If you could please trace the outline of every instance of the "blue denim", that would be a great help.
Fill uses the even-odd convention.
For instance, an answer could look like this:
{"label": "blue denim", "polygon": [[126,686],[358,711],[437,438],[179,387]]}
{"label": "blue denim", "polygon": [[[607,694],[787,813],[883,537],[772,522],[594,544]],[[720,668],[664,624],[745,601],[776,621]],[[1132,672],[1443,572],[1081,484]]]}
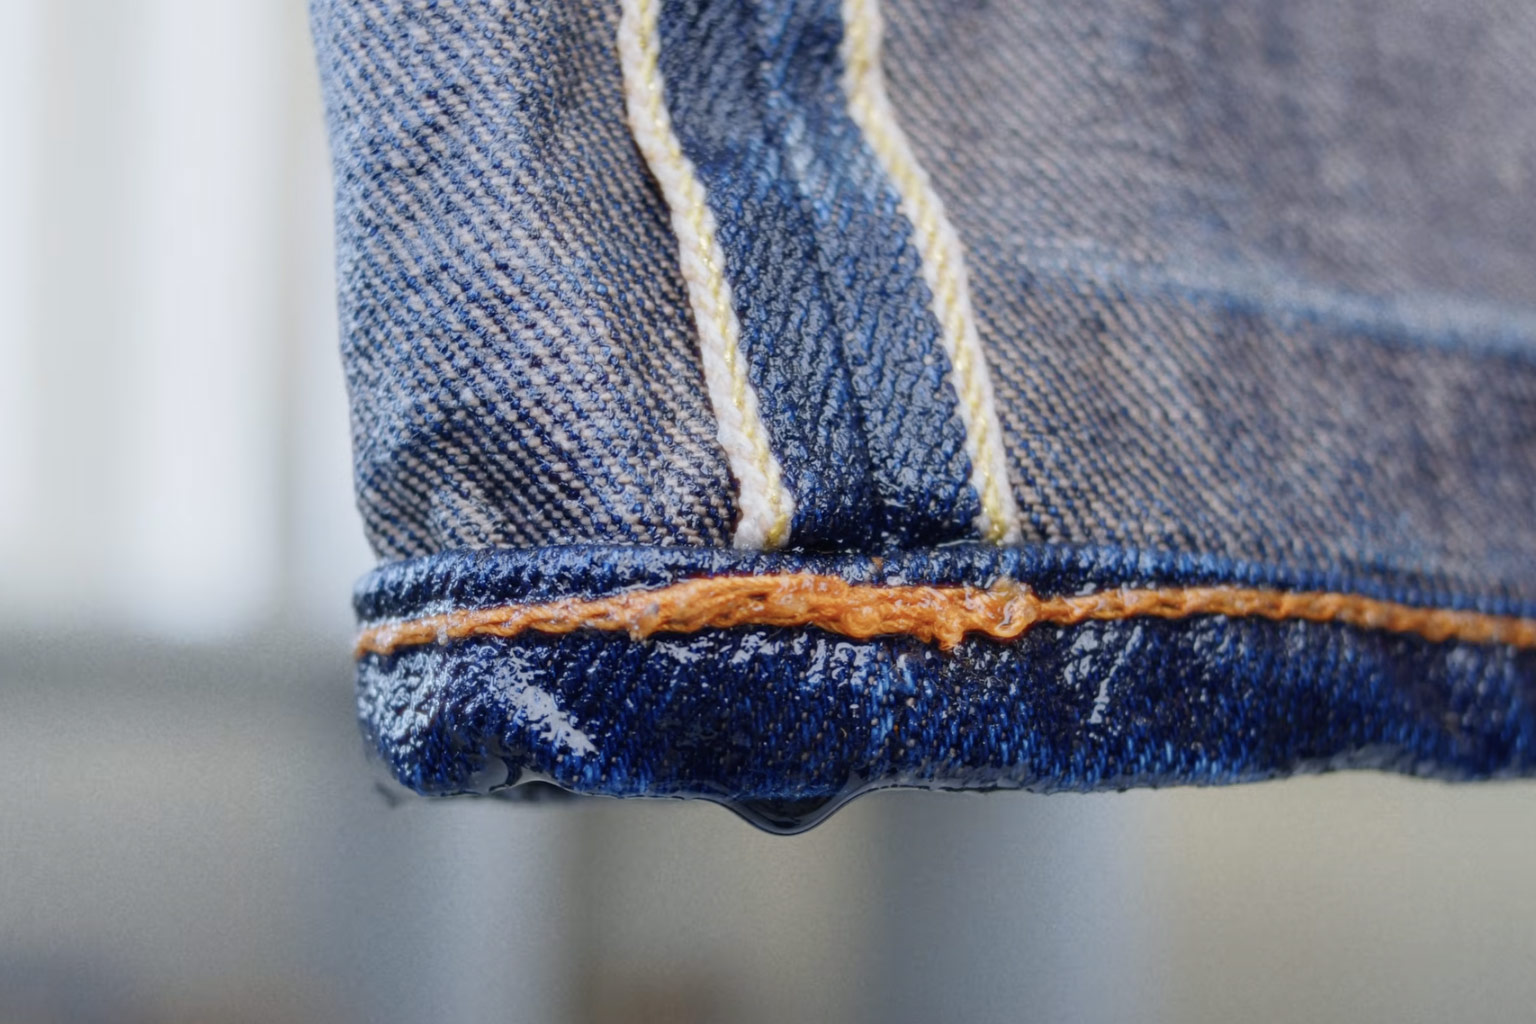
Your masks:
{"label": "blue denim", "polygon": [[[984,544],[963,390],[932,280],[934,234],[913,218],[912,191],[853,112],[844,47],[856,5],[832,0],[657,0],[657,68],[671,129],[713,216],[747,381],[795,508],[785,551],[733,549],[745,486],[724,440],[678,222],[628,117],[619,2],[311,0],[336,168],[343,349],[352,401],[359,505],[382,566],[356,592],[361,624],[656,589],[682,580],[797,571],[877,584],[1024,585],[1044,595],[1134,587],[1257,586],[1536,617],[1536,104],[1536,7],[1516,0],[1441,0],[1408,8],[1381,0],[883,1],[885,93],[962,247],[976,335],[987,361],[1020,541]],[[768,828],[802,827],[855,793],[878,787],[1085,789],[1240,781],[1348,766],[1460,779],[1536,774],[1536,652],[1344,624],[1205,615],[1036,627],[1010,643],[972,637],[950,651],[903,634],[857,640],[813,627],[738,626],[634,638],[620,631],[450,639],[359,657],[358,700],[363,729],[402,783],[427,794],[541,780],[581,794],[700,796],[731,804]]]}
{"label": "blue denim", "polygon": [[966,537],[977,509],[951,387],[908,224],[897,214],[898,199],[847,114],[838,83],[839,1],[789,5],[673,3],[661,10],[661,61],[680,142],[707,187],[743,320],[743,343],[765,402],[765,418],[799,502],[793,533],[799,546],[814,550],[851,550],[941,543]]}
{"label": "blue denim", "polygon": [[525,5],[322,2],[312,6],[335,163],[343,355],[352,402],[359,502],[370,540],[382,558],[402,558],[448,549],[606,541],[697,544],[727,543],[732,515],[729,475],[715,440],[666,219],[613,98],[620,92],[611,13],[575,4]]}

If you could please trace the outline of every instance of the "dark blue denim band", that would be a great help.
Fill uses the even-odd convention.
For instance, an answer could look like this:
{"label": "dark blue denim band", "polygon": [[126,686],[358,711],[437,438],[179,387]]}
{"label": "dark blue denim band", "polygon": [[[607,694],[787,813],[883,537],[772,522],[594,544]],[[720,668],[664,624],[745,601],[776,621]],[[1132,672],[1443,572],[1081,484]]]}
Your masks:
{"label": "dark blue denim band", "polygon": [[891,585],[969,585],[986,588],[1001,579],[1015,580],[1043,594],[1072,594],[1088,589],[1224,584],[1353,594],[1411,605],[1517,616],[1536,616],[1536,601],[1513,592],[1471,596],[1426,578],[1365,567],[1319,571],[1175,551],[1140,551],[1102,546],[1036,545],[1001,548],[970,543],[880,555],[830,555],[689,548],[591,545],[529,549],[460,550],[381,566],[358,583],[353,606],[361,624],[416,617],[448,610],[603,596],[638,589],[654,589],[683,580],[707,576],[807,572],[836,576],[851,582]]}
{"label": "dark blue denim band", "polygon": [[[542,779],[583,794],[701,796],[722,801],[770,827],[797,828],[858,792],[881,787],[1096,789],[1179,783],[1225,783],[1340,767],[1380,768],[1455,780],[1536,773],[1536,651],[1425,639],[1339,625],[1210,616],[1175,621],[1137,620],[1036,628],[1010,644],[972,638],[950,652],[905,636],[852,640],[818,630],[746,627],[635,640],[621,633],[532,634],[416,646],[360,659],[359,708],[368,733],[402,782],[425,793],[455,793],[483,787],[489,765],[506,765],[508,782]],[[990,584],[1000,577],[1022,580],[1044,594],[1131,586],[1234,583],[1355,593],[1413,604],[1530,615],[1533,607],[1511,600],[1471,603],[1388,576],[1293,573],[1217,559],[1084,548],[1005,549],[961,545],[881,559],[611,547],[455,552],[381,568],[358,589],[357,611],[364,623],[471,607],[604,595],[708,575],[810,571],[862,582]]]}

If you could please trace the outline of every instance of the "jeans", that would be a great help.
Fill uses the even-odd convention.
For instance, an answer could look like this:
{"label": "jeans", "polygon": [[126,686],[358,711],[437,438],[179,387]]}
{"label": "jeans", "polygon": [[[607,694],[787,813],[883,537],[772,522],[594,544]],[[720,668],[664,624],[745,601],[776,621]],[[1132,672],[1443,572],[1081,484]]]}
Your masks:
{"label": "jeans", "polygon": [[1351,766],[1466,780],[1536,773],[1536,64],[1536,7],[1514,0],[1390,4],[1384,0],[1007,0],[582,0],[311,0],[335,162],[343,351],[352,401],[359,507],[382,565],[359,585],[358,706],[365,731],[400,781],[424,794],[500,790],[539,780],[580,794],[706,796],[778,830],[806,827],[856,793],[879,787],[1083,789],[1239,781]]}

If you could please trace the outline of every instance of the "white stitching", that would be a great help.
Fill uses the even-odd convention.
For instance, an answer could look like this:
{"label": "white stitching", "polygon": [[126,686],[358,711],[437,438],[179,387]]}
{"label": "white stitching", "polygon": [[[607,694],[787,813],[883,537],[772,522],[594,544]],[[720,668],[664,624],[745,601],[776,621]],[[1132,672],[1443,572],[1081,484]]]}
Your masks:
{"label": "white stitching", "polygon": [[982,502],[975,524],[983,539],[995,543],[1017,543],[1020,539],[1019,514],[1009,483],[1000,425],[988,372],[972,313],[962,247],[939,198],[900,127],[886,95],[880,62],[881,22],[878,0],[844,0],[842,57],[844,65],[844,87],[851,114],[901,196],[901,206],[920,243],[923,276],[929,288],[959,399],[958,410],[966,432],[966,448],[971,464],[971,481]]}
{"label": "white stitching", "polygon": [[740,328],[724,273],[724,256],[716,237],[717,225],[707,203],[705,191],[675,135],[665,103],[659,61],[658,8],[655,0],[623,0],[618,42],[630,129],[670,208],[672,227],[679,241],[680,262],[699,338],[706,386],[718,423],[718,437],[738,486],[739,519],[734,538],[736,548],[775,549],[787,543],[795,502],[783,483],[781,468],[772,450],[740,349]]}

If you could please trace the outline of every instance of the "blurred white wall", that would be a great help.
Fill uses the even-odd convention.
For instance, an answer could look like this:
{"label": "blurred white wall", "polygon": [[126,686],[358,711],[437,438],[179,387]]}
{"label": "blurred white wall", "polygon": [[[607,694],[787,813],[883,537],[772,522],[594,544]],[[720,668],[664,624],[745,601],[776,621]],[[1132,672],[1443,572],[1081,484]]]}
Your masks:
{"label": "blurred white wall", "polygon": [[0,427],[0,613],[15,623],[42,626],[68,621],[173,639],[230,639],[284,617],[327,634],[346,624],[345,594],[370,561],[350,512],[345,404],[336,350],[327,159],[302,4],[293,0],[6,0],[0,32],[0,109],[15,145],[0,167]]}

